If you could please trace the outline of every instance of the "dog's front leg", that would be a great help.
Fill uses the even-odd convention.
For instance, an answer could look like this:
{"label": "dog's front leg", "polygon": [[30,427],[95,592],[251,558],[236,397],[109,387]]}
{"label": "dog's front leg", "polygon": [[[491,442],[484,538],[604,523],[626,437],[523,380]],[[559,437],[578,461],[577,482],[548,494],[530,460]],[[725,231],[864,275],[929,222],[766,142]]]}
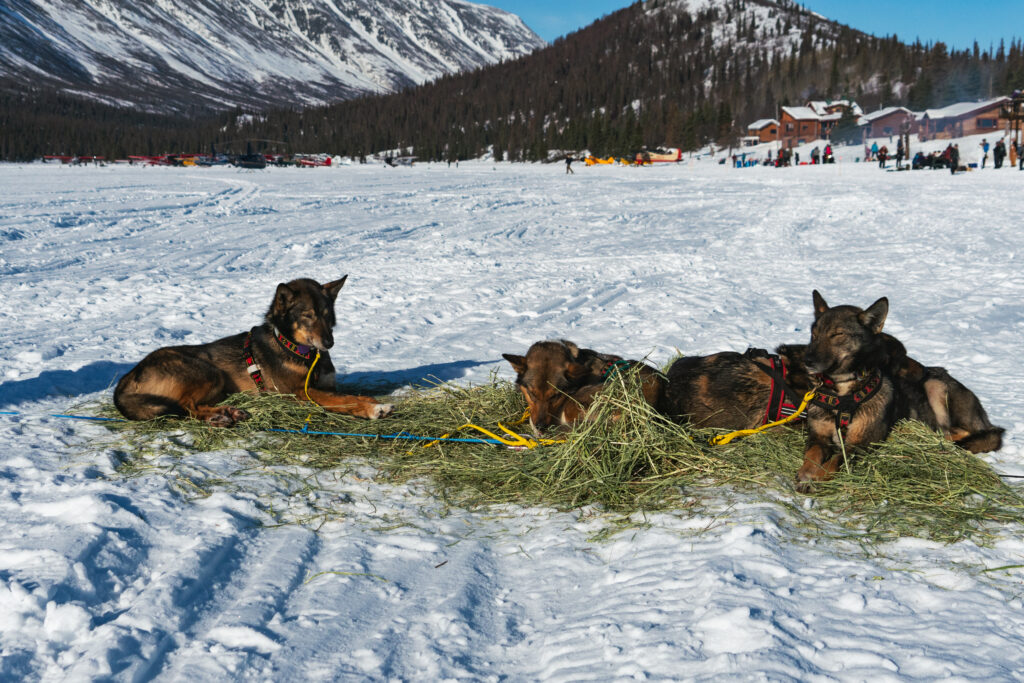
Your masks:
{"label": "dog's front leg", "polygon": [[313,401],[329,411],[338,413],[347,414],[368,419],[377,419],[389,416],[393,410],[393,406],[389,404],[383,404],[371,397],[338,394],[313,389],[309,389],[308,394]]}
{"label": "dog's front leg", "polygon": [[822,438],[822,436],[812,429],[808,434],[803,463],[797,475],[797,490],[801,493],[808,494],[813,492],[815,482],[828,480],[837,471],[839,464],[837,449],[828,437]]}

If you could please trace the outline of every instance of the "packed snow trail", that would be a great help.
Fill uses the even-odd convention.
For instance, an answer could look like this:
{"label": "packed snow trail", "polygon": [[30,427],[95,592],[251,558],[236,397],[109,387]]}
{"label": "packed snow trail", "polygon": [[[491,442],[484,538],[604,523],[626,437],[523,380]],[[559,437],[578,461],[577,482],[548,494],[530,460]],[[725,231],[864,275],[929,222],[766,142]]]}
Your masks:
{"label": "packed snow trail", "polygon": [[[376,483],[368,463],[318,475],[321,486],[297,497],[293,478],[246,472],[256,461],[245,451],[200,452],[176,462],[157,455],[152,473],[128,479],[119,472],[123,449],[89,446],[110,436],[101,425],[40,417],[91,399],[108,399],[115,379],[158,345],[205,342],[243,330],[261,320],[278,282],[305,276],[323,281],[351,275],[339,298],[334,359],[343,380],[392,390],[429,376],[464,384],[512,374],[500,353],[520,353],[540,338],[567,338],[589,347],[664,363],[678,351],[694,354],[808,340],[814,287],[832,304],[867,305],[884,294],[892,304],[886,326],[924,363],[942,365],[979,395],[995,423],[1008,428],[1004,450],[983,457],[1003,473],[1021,475],[1024,385],[1016,358],[1024,328],[1024,285],[1018,171],[884,173],[872,165],[736,170],[702,160],[658,168],[594,167],[566,177],[560,166],[476,163],[390,168],[236,170],[108,167],[0,166],[0,408],[28,414],[0,420],[0,678],[150,680],[267,678],[276,680],[495,679],[529,680],[700,679],[735,676],[781,680],[1019,680],[1024,674],[1021,570],[981,571],[1024,563],[1024,542],[1010,529],[987,547],[906,539],[869,556],[835,543],[800,543],[782,506],[742,501],[717,515],[659,514],[602,542],[592,537],[610,523],[592,510],[566,513],[510,507],[474,512],[447,509],[422,486]],[[269,527],[268,504],[297,518],[326,507],[339,515],[315,531],[302,526]],[[210,497],[189,499],[188,481],[215,489]]]}

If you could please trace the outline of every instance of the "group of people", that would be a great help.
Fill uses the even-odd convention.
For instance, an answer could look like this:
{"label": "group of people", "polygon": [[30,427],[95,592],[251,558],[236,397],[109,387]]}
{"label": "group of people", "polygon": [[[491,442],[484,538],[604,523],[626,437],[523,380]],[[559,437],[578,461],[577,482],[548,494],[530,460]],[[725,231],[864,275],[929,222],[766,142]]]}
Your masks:
{"label": "group of people", "polygon": [[[879,168],[886,169],[886,163],[890,157],[890,153],[888,147],[884,144],[880,147],[876,141],[869,147],[865,146],[865,157],[866,161],[876,160],[879,164]],[[894,157],[897,170],[900,169],[903,161],[906,157],[906,149],[904,145],[903,137],[899,136],[897,139],[896,149]]]}
{"label": "group of people", "polygon": [[939,169],[948,168],[953,175],[960,169],[960,151],[957,143],[951,143],[941,152],[935,151],[926,154],[920,151],[916,153],[911,162],[911,168],[915,170],[922,169]]}
{"label": "group of people", "polygon": [[[865,146],[865,161],[878,161],[880,168],[885,169],[888,159],[894,159],[897,170],[901,168],[904,160],[909,159],[911,169],[933,169],[948,168],[954,175],[961,167],[961,154],[958,143],[950,143],[944,150],[926,153],[919,150],[911,159],[905,146],[903,136],[898,136],[896,144],[895,154],[891,156],[888,147],[884,144],[880,146],[876,140],[870,147]],[[760,165],[783,167],[800,164],[800,153],[791,148],[779,148],[775,154],[769,151],[767,156],[761,160],[756,159],[753,154],[732,155],[733,166],[737,168]],[[1001,169],[1008,153],[1008,145],[1015,146],[1020,170],[1024,171],[1024,140],[1016,143],[1001,138],[991,147],[985,138],[979,145],[982,149],[981,168],[985,168],[989,153],[991,150],[995,169]],[[824,164],[835,163],[831,143],[826,143],[823,153],[817,145],[811,150],[809,164]]]}
{"label": "group of people", "polygon": [[[778,167],[783,167],[795,165],[800,165],[800,154],[792,148],[780,148],[773,159],[770,151],[763,165]],[[816,145],[811,151],[809,163],[813,165],[835,163],[832,146],[829,142],[825,144],[823,153]]]}
{"label": "group of people", "polygon": [[[1000,138],[992,148],[993,160],[995,169],[1000,169],[1007,155],[1007,148],[1003,138]],[[986,139],[983,138],[979,146],[981,147],[983,152],[981,164],[981,168],[985,168],[988,157],[990,146]],[[1024,158],[1022,158],[1021,151],[1024,147],[1021,143],[1017,143],[1017,154],[1021,169],[1024,169]]]}

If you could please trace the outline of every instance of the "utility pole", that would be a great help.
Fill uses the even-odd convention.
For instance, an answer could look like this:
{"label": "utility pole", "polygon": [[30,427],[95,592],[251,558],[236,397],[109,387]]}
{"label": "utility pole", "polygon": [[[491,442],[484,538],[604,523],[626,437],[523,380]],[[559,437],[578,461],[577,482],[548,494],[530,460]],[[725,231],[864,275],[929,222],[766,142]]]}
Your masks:
{"label": "utility pole", "polygon": [[[908,166],[912,169],[912,160],[910,148],[910,138],[911,118],[907,117],[901,124],[901,135],[903,136],[904,148],[904,157],[908,162]],[[896,170],[901,170],[898,166]]]}
{"label": "utility pole", "polygon": [[1013,166],[1017,164],[1017,148],[1021,141],[1021,136],[1022,120],[1024,120],[1024,93],[1020,90],[1015,90],[1010,101],[1003,104],[1000,116],[1006,119],[1010,122],[1010,131],[1011,135],[1010,148],[1010,165]]}

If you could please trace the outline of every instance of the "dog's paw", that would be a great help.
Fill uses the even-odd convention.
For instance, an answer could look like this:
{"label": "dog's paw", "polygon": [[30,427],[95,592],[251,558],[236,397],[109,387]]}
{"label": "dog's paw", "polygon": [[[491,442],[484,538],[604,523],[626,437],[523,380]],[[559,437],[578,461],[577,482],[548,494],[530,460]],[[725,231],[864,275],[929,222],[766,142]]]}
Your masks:
{"label": "dog's paw", "polygon": [[816,487],[816,481],[802,481],[798,480],[795,487],[797,492],[804,495],[811,495],[815,493]]}
{"label": "dog's paw", "polygon": [[250,415],[247,411],[229,406],[217,408],[216,412],[208,416],[206,420],[211,426],[224,428],[231,427],[241,421],[248,419]]}
{"label": "dog's paw", "polygon": [[235,422],[227,413],[215,413],[206,418],[207,423],[212,426],[225,428],[233,426]]}
{"label": "dog's paw", "polygon": [[378,419],[387,417],[391,415],[393,411],[393,406],[390,404],[378,404],[371,407],[368,417],[371,419]]}

